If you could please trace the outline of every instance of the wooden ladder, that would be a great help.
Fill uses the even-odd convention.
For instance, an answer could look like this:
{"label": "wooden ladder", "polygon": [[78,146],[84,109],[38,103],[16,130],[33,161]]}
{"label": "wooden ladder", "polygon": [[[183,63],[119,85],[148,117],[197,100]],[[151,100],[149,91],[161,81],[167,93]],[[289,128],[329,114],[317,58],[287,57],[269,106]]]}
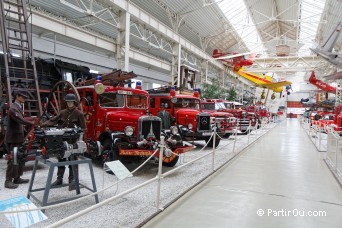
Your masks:
{"label": "wooden ladder", "polygon": [[29,97],[30,98],[26,99],[24,114],[31,117],[35,116],[38,117],[42,114],[42,108],[39,90],[38,81],[32,45],[31,25],[28,20],[29,19],[26,2],[25,0],[0,0],[0,7],[1,15],[0,17],[4,67],[5,65],[5,75],[1,75],[1,80],[6,86],[7,101],[10,105],[13,101],[13,93],[18,90],[23,90],[27,92]]}

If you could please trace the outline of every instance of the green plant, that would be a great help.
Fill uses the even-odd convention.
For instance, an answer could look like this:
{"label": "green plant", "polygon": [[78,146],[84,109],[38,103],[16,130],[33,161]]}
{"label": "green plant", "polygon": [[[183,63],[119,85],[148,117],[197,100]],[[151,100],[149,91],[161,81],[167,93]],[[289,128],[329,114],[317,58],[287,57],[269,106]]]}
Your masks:
{"label": "green plant", "polygon": [[227,89],[222,87],[221,83],[216,79],[212,79],[211,83],[206,83],[202,85],[201,93],[201,97],[204,98],[218,99],[219,98],[225,98],[229,100],[233,100],[235,99],[237,94],[233,88]]}
{"label": "green plant", "polygon": [[228,95],[227,100],[232,101],[234,101],[236,99],[237,95],[237,94],[234,88],[230,88],[228,91]]}

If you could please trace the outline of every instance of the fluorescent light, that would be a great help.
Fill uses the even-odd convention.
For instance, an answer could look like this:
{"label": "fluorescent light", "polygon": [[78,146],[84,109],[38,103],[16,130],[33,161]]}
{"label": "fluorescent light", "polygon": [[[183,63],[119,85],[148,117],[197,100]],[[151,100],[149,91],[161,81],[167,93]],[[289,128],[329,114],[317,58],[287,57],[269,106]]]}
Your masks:
{"label": "fluorescent light", "polygon": [[90,69],[89,73],[90,72],[91,73],[98,74],[100,72],[95,70]]}
{"label": "fluorescent light", "polygon": [[21,55],[13,53],[11,55],[14,57],[21,57]]}

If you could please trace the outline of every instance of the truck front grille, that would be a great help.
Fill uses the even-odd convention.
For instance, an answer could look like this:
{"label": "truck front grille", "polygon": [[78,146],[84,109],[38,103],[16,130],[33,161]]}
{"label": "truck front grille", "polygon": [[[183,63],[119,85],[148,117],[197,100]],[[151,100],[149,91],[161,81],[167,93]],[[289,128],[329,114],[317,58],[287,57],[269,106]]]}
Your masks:
{"label": "truck front grille", "polygon": [[145,138],[143,139],[151,138],[155,138],[158,140],[160,140],[161,130],[161,120],[159,117],[151,116],[144,116],[139,118],[139,137],[140,139]]}

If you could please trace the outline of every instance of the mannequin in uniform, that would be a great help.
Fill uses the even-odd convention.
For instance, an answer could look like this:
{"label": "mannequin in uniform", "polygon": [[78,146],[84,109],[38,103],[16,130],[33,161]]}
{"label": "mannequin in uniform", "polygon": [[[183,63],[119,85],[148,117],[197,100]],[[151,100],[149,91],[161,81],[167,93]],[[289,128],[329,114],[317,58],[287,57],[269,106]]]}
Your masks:
{"label": "mannequin in uniform", "polygon": [[[8,114],[8,122],[7,129],[4,141],[6,145],[8,153],[10,154],[14,147],[20,147],[24,141],[24,129],[23,125],[33,125],[34,123],[27,120],[23,117],[23,107],[25,100],[28,96],[26,92],[21,90],[19,90],[14,92],[15,102],[11,104]],[[14,189],[18,187],[18,183],[19,184],[29,183],[29,180],[20,178],[23,174],[23,171],[25,163],[24,161],[19,161],[19,164],[14,165],[12,157],[7,162],[6,179],[4,184],[5,188]]]}
{"label": "mannequin in uniform", "polygon": [[[76,106],[76,96],[73,94],[67,94],[64,99],[67,104],[67,108],[60,111],[58,115],[43,123],[40,127],[52,126],[57,125],[64,128],[73,128],[76,126],[81,128],[85,133],[86,129],[86,125],[84,115]],[[59,166],[57,173],[57,180],[51,186],[63,185],[63,178],[65,171],[65,166]],[[71,166],[69,166],[69,184],[73,181],[73,174]],[[70,191],[75,189],[75,185],[69,185],[69,192]],[[60,162],[63,162],[67,160],[64,158],[62,158],[57,160]],[[77,172],[78,176],[78,167],[79,166],[75,165]],[[71,160],[70,156],[68,159]]]}
{"label": "mannequin in uniform", "polygon": [[166,103],[161,103],[161,110],[158,114],[158,118],[159,116],[162,120],[162,129],[170,129],[170,116],[169,112],[164,109],[168,107],[168,104]]}

